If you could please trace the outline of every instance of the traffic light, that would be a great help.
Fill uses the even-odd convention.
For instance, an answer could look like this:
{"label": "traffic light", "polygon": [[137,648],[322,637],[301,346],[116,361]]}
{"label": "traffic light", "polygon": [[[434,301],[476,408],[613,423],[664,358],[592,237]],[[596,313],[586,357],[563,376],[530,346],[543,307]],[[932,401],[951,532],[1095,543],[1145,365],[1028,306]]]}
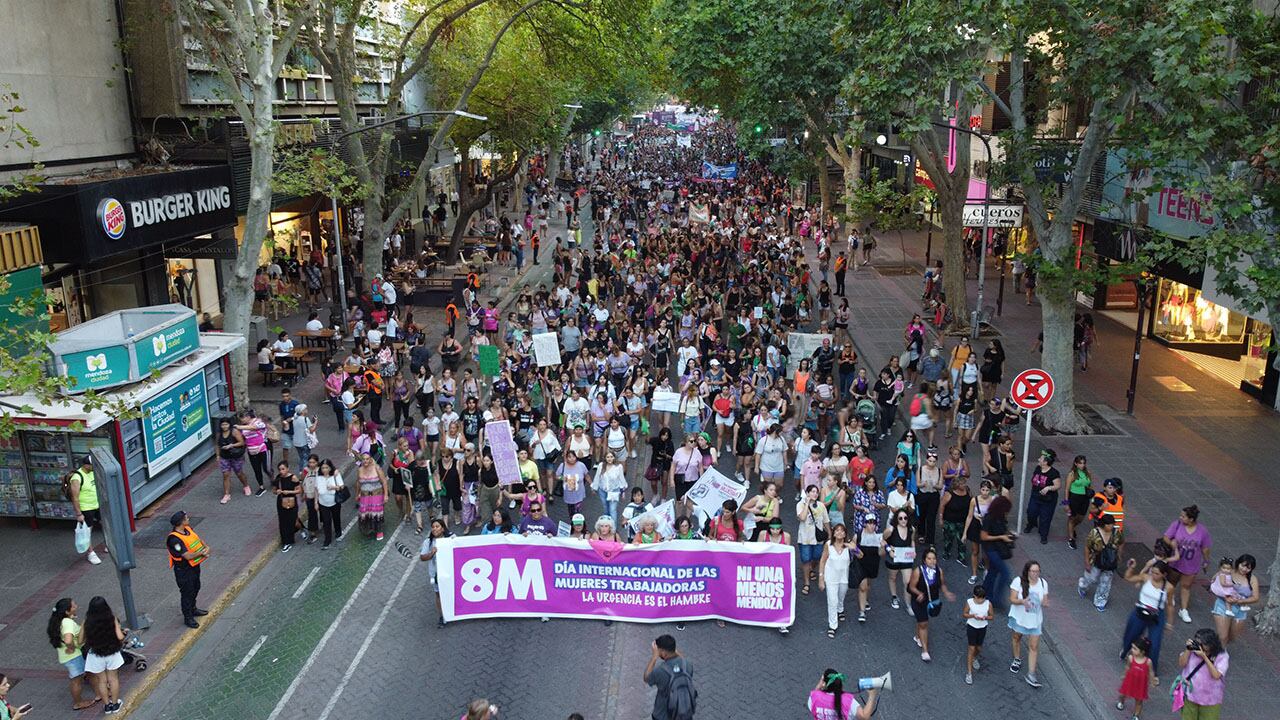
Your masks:
{"label": "traffic light", "polygon": [[762,124],[757,124],[754,126],[754,130],[756,134],[761,134],[764,128]]}
{"label": "traffic light", "polygon": [[593,135],[598,137],[599,136],[600,136],[602,132],[601,129],[597,128],[593,130]]}

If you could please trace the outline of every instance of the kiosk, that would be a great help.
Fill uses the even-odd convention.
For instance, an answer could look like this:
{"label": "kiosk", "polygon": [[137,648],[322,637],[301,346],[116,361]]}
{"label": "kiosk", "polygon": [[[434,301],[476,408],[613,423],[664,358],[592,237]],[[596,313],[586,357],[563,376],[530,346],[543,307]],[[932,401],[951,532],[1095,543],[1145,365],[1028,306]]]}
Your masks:
{"label": "kiosk", "polygon": [[[230,382],[230,352],[244,352],[245,338],[225,333],[199,333],[194,312],[178,304],[114,312],[60,333],[50,348],[52,373],[68,378],[67,395],[51,403],[32,396],[10,396],[2,399],[20,430],[0,443],[0,516],[64,519],[74,519],[72,504],[61,494],[62,477],[76,468],[78,459],[97,447],[108,451],[120,465],[131,519],[166,491],[193,474],[200,465],[213,456],[213,418],[234,411]],[[119,419],[102,410],[86,407],[81,394],[91,389],[113,402],[141,411],[139,418]]]}

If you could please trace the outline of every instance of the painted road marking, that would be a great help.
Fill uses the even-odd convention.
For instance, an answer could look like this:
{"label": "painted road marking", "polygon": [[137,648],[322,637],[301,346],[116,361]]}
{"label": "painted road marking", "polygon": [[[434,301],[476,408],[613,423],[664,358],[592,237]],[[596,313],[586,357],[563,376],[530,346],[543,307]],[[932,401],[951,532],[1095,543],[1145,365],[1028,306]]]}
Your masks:
{"label": "painted road marking", "polygon": [[383,606],[379,615],[345,672],[343,676],[317,720],[327,720],[363,658],[398,597],[403,590],[410,575],[418,563],[415,562],[408,564],[392,594],[388,600]]}
{"label": "painted road marking", "polygon": [[234,673],[241,673],[248,664],[265,643],[267,639],[267,635],[261,635],[234,669]]}
{"label": "painted road marking", "polygon": [[372,576],[394,545],[396,537],[405,526],[401,523],[397,523],[397,527],[389,540],[377,556],[350,596],[307,659],[304,665],[291,682],[284,694],[266,720],[278,720],[284,708],[297,690],[303,679],[361,594]]}
{"label": "painted road marking", "polygon": [[320,566],[315,566],[309,573],[292,595],[292,599],[297,600],[313,580],[320,570]]}

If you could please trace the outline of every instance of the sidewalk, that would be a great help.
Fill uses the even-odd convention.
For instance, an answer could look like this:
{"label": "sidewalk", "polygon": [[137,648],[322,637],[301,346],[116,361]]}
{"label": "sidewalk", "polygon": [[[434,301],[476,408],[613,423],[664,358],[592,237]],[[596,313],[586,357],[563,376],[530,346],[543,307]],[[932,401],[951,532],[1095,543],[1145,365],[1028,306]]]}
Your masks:
{"label": "sidewalk", "polygon": [[[1124,479],[1127,499],[1126,538],[1131,555],[1146,560],[1152,544],[1185,505],[1198,504],[1201,522],[1213,534],[1212,567],[1221,555],[1253,554],[1263,575],[1272,561],[1280,519],[1280,487],[1273,481],[1280,458],[1280,416],[1153,340],[1144,341],[1135,416],[1123,414],[1132,354],[1133,330],[1094,312],[1100,339],[1088,372],[1076,373],[1077,402],[1091,404],[1123,434],[1112,436],[1042,437],[1033,432],[1032,453],[1049,446],[1057,452],[1063,470],[1077,453],[1087,455],[1095,479],[1117,476]],[[1075,594],[1074,584],[1082,569],[1083,554],[1065,546],[1065,517],[1057,519],[1047,547],[1030,540],[1020,543],[1019,554],[1041,561],[1055,599],[1046,609],[1049,645],[1067,661],[1082,694],[1096,698],[1095,711],[1101,718],[1114,715],[1113,700],[1123,669],[1118,659],[1124,624],[1137,592],[1116,584],[1109,609],[1101,614]],[[861,268],[848,274],[852,335],[867,365],[874,370],[903,348],[902,332],[912,313],[920,310],[921,275],[887,276]],[[1226,705],[1231,717],[1269,717],[1272,698],[1257,680],[1280,673],[1278,647],[1249,631],[1229,648],[1232,658]],[[1024,298],[1007,287],[1002,317],[992,319],[1007,353],[1003,392],[1019,370],[1039,365],[1033,346],[1041,325],[1039,304],[1028,307]],[[1164,640],[1160,666],[1162,684],[1146,709],[1147,717],[1170,717],[1166,697],[1183,641],[1197,628],[1212,627],[1207,581],[1203,577],[1191,597],[1192,625],[1176,621]],[[985,305],[994,305],[1000,268],[992,262],[987,268]],[[924,233],[908,236],[908,257],[923,265]],[[1151,378],[1173,376],[1195,390],[1177,393]],[[892,262],[900,255],[895,243],[886,243],[879,259]],[[978,447],[970,447],[970,464],[980,461]],[[976,297],[976,279],[969,280],[971,303]],[[1270,578],[1260,575],[1264,598]],[[947,349],[955,346],[955,338],[946,338]],[[1020,451],[1022,428],[1014,448]]]}
{"label": "sidewalk", "polygon": [[[216,462],[211,460],[152,505],[138,519],[134,540],[139,567],[130,573],[138,611],[149,616],[153,626],[140,634],[150,669],[136,674],[129,665],[121,669],[121,696],[126,700],[158,682],[228,605],[252,601],[236,596],[279,549],[273,495],[246,497],[234,488],[230,503],[221,506],[222,484]],[[25,519],[0,519],[1,562],[6,571],[0,586],[0,670],[10,677],[14,687],[9,697],[39,707],[42,717],[64,717],[70,704],[65,671],[57,663],[44,631],[55,601],[62,597],[73,597],[83,610],[92,596],[103,595],[122,619],[124,612],[116,573],[108,555],[100,566],[92,566],[74,551],[70,524],[44,520],[35,531]],[[178,509],[185,510],[214,555],[203,567],[200,606],[210,610],[199,631],[184,628],[178,606],[178,592],[167,563],[164,539],[169,530],[168,517]],[[313,362],[310,373],[292,388],[294,398],[308,405],[319,426],[320,447],[312,451],[341,465],[345,458],[345,438],[337,430],[333,414],[325,401],[320,366]],[[542,262],[516,273],[514,268],[491,265],[482,282],[481,297],[498,299],[502,308],[515,300],[517,289],[549,281],[552,269],[549,252],[544,248]],[[256,372],[251,372],[249,396],[255,410],[277,418],[280,387],[263,388]],[[442,308],[418,308],[415,318],[434,341],[445,332]],[[295,313],[274,322],[292,332],[302,329],[308,316],[305,304]],[[552,234],[565,232],[565,219],[551,221]],[[584,239],[591,236],[589,204],[585,209]],[[91,718],[101,713],[101,705],[77,715]],[[251,485],[256,483],[247,462],[245,471]]]}
{"label": "sidewalk", "polygon": [[[134,598],[140,613],[150,616],[151,628],[140,633],[151,668],[136,674],[129,665],[121,669],[121,696],[127,700],[146,679],[163,671],[165,656],[188,646],[202,630],[189,630],[182,625],[177,588],[167,564],[166,537],[170,529],[168,518],[176,510],[185,510],[213,554],[202,570],[200,606],[212,612],[201,624],[207,626],[279,546],[273,495],[245,496],[235,487],[228,505],[218,504],[222,494],[221,473],[213,459],[142,512],[133,541],[139,567],[131,572]],[[15,680],[10,697],[35,706],[52,717],[69,717],[70,702],[65,671],[57,663],[44,631],[56,599],[73,597],[83,610],[94,595],[103,595],[124,622],[124,610],[115,568],[107,554],[97,567],[75,554],[70,523],[45,521],[34,531],[25,520],[6,520],[0,527],[6,573],[0,605],[0,669]],[[336,433],[333,415],[325,405],[316,367],[293,389],[295,397],[310,406],[319,420],[320,456],[342,457],[344,439]],[[279,388],[262,388],[255,372],[249,391],[253,408],[278,418]],[[290,330],[301,329],[307,318],[302,313],[280,320]],[[101,713],[102,705],[79,714],[89,718]],[[244,470],[251,485],[257,485],[247,462]]]}

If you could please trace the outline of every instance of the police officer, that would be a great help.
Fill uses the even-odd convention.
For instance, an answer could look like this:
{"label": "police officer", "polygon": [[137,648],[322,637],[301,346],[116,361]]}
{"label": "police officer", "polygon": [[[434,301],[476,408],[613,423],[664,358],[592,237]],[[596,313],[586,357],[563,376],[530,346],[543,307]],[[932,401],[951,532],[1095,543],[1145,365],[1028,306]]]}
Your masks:
{"label": "police officer", "polygon": [[174,572],[175,580],[180,592],[180,602],[185,625],[192,629],[200,627],[195,617],[208,615],[207,611],[197,607],[196,599],[200,589],[200,565],[210,556],[210,551],[190,525],[188,515],[181,510],[173,514],[170,519],[173,530],[167,537],[166,542],[169,552],[169,563]]}

